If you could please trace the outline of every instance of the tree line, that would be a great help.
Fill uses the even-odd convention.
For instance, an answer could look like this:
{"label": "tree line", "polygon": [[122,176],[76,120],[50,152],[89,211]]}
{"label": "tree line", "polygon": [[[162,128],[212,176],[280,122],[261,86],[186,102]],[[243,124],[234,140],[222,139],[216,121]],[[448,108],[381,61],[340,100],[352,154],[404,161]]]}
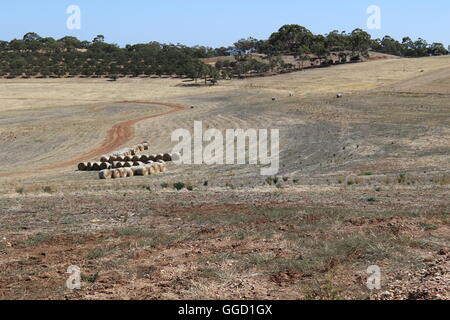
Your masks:
{"label": "tree line", "polygon": [[[215,83],[220,79],[243,76],[254,73],[259,74],[270,72],[286,72],[301,69],[305,66],[325,66],[334,64],[360,61],[363,57],[367,57],[370,50],[407,57],[421,57],[431,55],[442,55],[450,53],[441,43],[428,44],[424,39],[414,41],[406,36],[401,43],[388,36],[381,39],[372,39],[368,33],[360,29],[356,29],[350,33],[333,31],[325,35],[316,35],[304,27],[297,25],[284,25],[266,40],[259,40],[252,38],[242,39],[229,47],[213,48],[202,46],[191,47],[179,44],[164,44],[153,42],[143,44],[127,45],[123,48],[115,44],[107,43],[103,35],[98,35],[91,41],[82,41],[74,37],[67,36],[57,40],[50,37],[42,37],[32,31],[21,38],[10,41],[0,41],[0,77],[14,78],[19,77],[27,78],[34,77],[109,77],[115,80],[121,77],[161,76],[166,75],[190,78],[194,80],[203,79],[207,82]],[[223,57],[234,57],[219,61],[214,65],[204,63],[201,59]],[[290,62],[286,62],[285,56],[291,56]]]}

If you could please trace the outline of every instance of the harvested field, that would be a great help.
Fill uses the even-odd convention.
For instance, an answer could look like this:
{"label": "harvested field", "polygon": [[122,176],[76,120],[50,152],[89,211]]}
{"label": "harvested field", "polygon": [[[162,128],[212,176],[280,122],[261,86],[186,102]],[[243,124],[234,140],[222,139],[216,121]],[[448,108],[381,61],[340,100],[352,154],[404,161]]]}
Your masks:
{"label": "harvested field", "polygon": [[[98,79],[52,79],[0,80],[0,280],[0,299],[218,299],[449,299],[450,223],[450,56],[413,59],[389,59],[380,56],[373,61],[298,72],[271,77],[224,81],[213,87],[183,87],[181,79],[120,79],[116,83]],[[177,129],[193,130],[194,121],[203,121],[204,129],[280,129],[280,173],[272,177],[260,176],[260,165],[177,165],[167,161],[167,173],[155,174],[166,169],[147,163],[161,159],[168,161],[174,145],[170,134]],[[70,291],[65,286],[67,267],[78,264],[82,271],[82,290]],[[382,290],[369,291],[366,285],[367,267],[378,264],[382,271]],[[143,142],[149,143],[135,154],[118,155],[112,154]],[[102,171],[83,171],[91,165]]]}

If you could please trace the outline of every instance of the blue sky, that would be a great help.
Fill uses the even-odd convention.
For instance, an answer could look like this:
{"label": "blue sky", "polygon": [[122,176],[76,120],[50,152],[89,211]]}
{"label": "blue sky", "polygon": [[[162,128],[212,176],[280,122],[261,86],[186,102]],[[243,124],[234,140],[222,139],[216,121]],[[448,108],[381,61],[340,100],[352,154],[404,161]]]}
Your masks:
{"label": "blue sky", "polygon": [[[446,46],[450,44],[450,27],[448,23],[450,16],[450,1],[446,0],[339,0],[306,1],[302,0],[230,0],[226,1],[202,0],[134,0],[122,1],[100,0],[17,0],[0,2],[0,40],[19,38],[31,30],[43,36],[58,38],[71,34],[82,40],[91,40],[98,34],[104,34],[107,41],[121,45],[154,41],[192,45],[196,44],[214,46],[230,45],[238,39],[251,36],[261,39],[265,39],[283,24],[294,23],[305,26],[315,33],[326,33],[335,29],[349,31],[359,27],[371,33],[373,37],[381,37],[388,34],[400,40],[404,35],[409,35],[413,38],[422,37],[430,42],[443,42]],[[367,30],[366,23],[368,17],[366,10],[369,5],[377,5],[381,8],[382,30]],[[66,23],[68,16],[65,11],[69,5],[78,5],[81,10],[81,30],[67,30]]]}

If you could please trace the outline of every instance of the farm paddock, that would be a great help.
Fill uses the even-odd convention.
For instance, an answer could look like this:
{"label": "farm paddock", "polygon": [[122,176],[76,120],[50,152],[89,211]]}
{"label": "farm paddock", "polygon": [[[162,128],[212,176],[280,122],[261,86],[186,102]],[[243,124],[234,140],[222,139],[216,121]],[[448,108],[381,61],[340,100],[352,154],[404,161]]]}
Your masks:
{"label": "farm paddock", "polygon": [[[388,59],[253,79],[224,81],[214,87],[188,88],[180,85],[181,79],[121,79],[114,83],[98,79],[42,79],[0,80],[0,182],[0,299],[209,299],[448,299],[450,229],[449,224],[450,142],[450,57],[416,59]],[[114,180],[100,180],[97,172],[76,170],[79,162],[97,162],[99,157],[124,147],[148,141],[150,154],[171,153],[170,133],[177,128],[192,128],[193,122],[201,120],[209,128],[280,128],[280,173],[275,177],[262,177],[258,166],[176,166],[168,162],[166,174]],[[78,264],[82,271],[82,290],[71,291],[66,288],[67,267]],[[367,290],[367,267],[378,264],[382,272],[382,290]],[[115,137],[117,144],[107,145],[109,134]]]}

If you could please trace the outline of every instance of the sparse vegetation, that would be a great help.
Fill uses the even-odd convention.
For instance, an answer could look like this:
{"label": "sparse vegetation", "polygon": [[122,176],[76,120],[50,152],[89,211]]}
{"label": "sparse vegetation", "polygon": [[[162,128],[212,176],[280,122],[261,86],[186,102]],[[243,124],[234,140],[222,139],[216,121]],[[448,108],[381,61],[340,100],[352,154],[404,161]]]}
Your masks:
{"label": "sparse vegetation", "polygon": [[186,187],[186,184],[184,183],[178,182],[174,184],[173,187],[178,191],[180,191]]}

